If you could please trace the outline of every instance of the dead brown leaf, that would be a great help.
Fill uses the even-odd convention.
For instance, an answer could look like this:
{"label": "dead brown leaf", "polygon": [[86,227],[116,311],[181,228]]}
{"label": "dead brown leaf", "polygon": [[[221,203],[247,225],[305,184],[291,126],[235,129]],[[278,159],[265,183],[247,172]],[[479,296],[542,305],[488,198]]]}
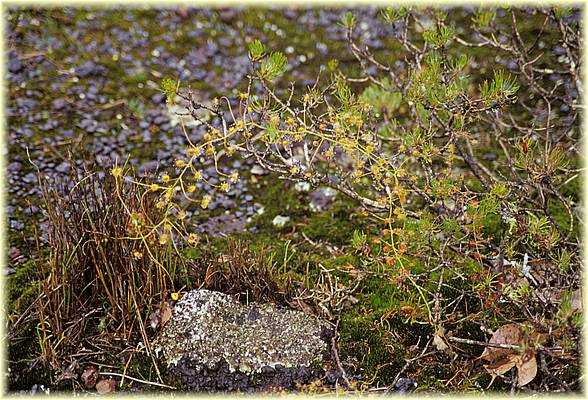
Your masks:
{"label": "dead brown leaf", "polygon": [[531,339],[525,332],[519,324],[512,323],[500,327],[493,335],[488,343],[497,344],[513,345],[523,347],[524,351],[517,349],[500,348],[487,346],[482,354],[481,358],[490,362],[483,367],[493,376],[504,374],[514,367],[517,366],[518,380],[519,387],[525,385],[532,381],[535,377],[537,372],[537,367],[535,351],[533,347]]}
{"label": "dead brown leaf", "polygon": [[159,326],[163,327],[171,318],[172,314],[172,309],[170,303],[165,301],[158,306],[156,308],[149,316],[150,326],[154,329]]}
{"label": "dead brown leaf", "polygon": [[407,316],[411,316],[415,315],[416,311],[416,308],[412,306],[401,306],[399,309],[399,310],[403,315]]}
{"label": "dead brown leaf", "polygon": [[170,304],[166,301],[162,303],[160,310],[160,323],[162,327],[171,319],[172,314],[172,310]]}
{"label": "dead brown leaf", "polygon": [[94,367],[90,367],[85,369],[83,373],[81,375],[81,380],[84,385],[87,389],[92,389],[96,384],[97,373],[97,369]]}
{"label": "dead brown leaf", "polygon": [[517,377],[518,385],[523,386],[527,384],[532,381],[535,377],[537,373],[537,363],[536,359],[535,352],[532,348],[528,348],[523,357],[520,358],[520,363],[517,364]]}
{"label": "dead brown leaf", "polygon": [[150,325],[154,330],[159,325],[160,321],[160,316],[159,309],[155,309],[149,316]]}
{"label": "dead brown leaf", "polygon": [[437,349],[437,350],[442,351],[449,349],[449,346],[448,346],[443,338],[445,334],[445,330],[442,326],[434,336],[433,341],[433,343]]}
{"label": "dead brown leaf", "polygon": [[102,395],[105,394],[113,393],[115,390],[116,384],[114,380],[110,379],[105,379],[107,380],[102,380],[97,383],[96,385],[96,389],[98,393]]}
{"label": "dead brown leaf", "polygon": [[[492,344],[500,344],[519,345],[522,341],[524,333],[520,327],[516,324],[507,324],[496,330],[489,342]],[[507,349],[487,346],[481,356],[482,358],[493,363],[508,357],[512,353],[512,349]]]}
{"label": "dead brown leaf", "polygon": [[508,357],[504,358],[495,360],[491,363],[484,366],[488,373],[492,375],[503,375],[511,369],[517,364],[512,360]]}

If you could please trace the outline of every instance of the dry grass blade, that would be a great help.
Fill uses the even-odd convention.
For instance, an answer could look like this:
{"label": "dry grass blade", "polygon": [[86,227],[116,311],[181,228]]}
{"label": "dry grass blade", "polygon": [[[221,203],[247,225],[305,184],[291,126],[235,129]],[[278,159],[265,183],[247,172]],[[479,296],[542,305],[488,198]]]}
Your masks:
{"label": "dry grass blade", "polygon": [[[71,185],[67,187],[44,186],[46,212],[49,217],[49,236],[50,254],[41,271],[43,295],[37,307],[40,322],[38,327],[40,344],[44,352],[44,359],[55,367],[59,365],[58,358],[68,353],[82,340],[96,334],[113,335],[119,340],[143,340],[149,352],[148,338],[144,322],[149,314],[150,306],[162,300],[173,287],[173,277],[170,272],[177,262],[175,250],[167,244],[160,244],[156,237],[160,232],[151,228],[152,221],[161,219],[163,212],[155,207],[155,198],[142,194],[137,187],[109,174],[88,173],[94,168],[87,168],[82,178],[78,178],[76,166],[72,163]],[[169,319],[169,311],[162,317]]]}

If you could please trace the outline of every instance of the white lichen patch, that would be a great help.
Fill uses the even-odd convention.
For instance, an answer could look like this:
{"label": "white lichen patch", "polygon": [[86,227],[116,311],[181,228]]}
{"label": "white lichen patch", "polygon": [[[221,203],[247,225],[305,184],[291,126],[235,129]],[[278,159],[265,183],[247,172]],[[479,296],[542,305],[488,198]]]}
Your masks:
{"label": "white lichen patch", "polygon": [[222,360],[226,361],[231,371],[252,372],[258,371],[265,366],[274,366],[280,364],[286,367],[294,367],[307,366],[322,355],[328,346],[320,337],[320,333],[327,326],[317,318],[298,311],[284,309],[268,304],[251,303],[243,306],[229,295],[207,290],[195,290],[188,293],[174,305],[172,319],[167,323],[155,344],[156,351],[162,352],[168,364],[177,365],[178,361],[185,357],[189,358],[195,365],[210,368]]}

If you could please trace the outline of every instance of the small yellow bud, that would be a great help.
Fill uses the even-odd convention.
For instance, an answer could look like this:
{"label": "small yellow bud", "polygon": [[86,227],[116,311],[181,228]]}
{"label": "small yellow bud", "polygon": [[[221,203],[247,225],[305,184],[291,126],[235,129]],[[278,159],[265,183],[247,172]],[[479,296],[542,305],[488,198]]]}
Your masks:
{"label": "small yellow bud", "polygon": [[176,167],[181,168],[183,168],[186,164],[184,160],[182,159],[177,159],[175,163]]}
{"label": "small yellow bud", "polygon": [[120,167],[115,167],[111,169],[111,174],[115,177],[121,177],[123,174],[123,169]]}
{"label": "small yellow bud", "polygon": [[192,244],[193,245],[198,243],[199,239],[198,235],[194,233],[190,233],[188,239],[188,243]]}
{"label": "small yellow bud", "polygon": [[230,184],[227,182],[222,182],[220,185],[219,189],[224,192],[228,192],[230,189]]}
{"label": "small yellow bud", "polygon": [[167,183],[170,181],[170,176],[166,174],[165,174],[161,177],[162,181],[162,182]]}
{"label": "small yellow bud", "polygon": [[165,233],[162,233],[159,238],[158,240],[159,244],[164,245],[169,241],[169,234]]}
{"label": "small yellow bud", "polygon": [[202,152],[202,151],[200,147],[190,146],[187,151],[188,156],[192,157],[196,157],[200,155]]}

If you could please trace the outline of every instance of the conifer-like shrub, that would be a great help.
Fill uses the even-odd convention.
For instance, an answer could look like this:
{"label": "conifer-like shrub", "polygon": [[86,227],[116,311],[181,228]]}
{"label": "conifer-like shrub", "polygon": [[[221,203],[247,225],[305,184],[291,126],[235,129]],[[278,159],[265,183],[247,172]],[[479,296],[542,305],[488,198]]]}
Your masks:
{"label": "conifer-like shrub", "polygon": [[[568,339],[579,335],[579,313],[571,311],[571,293],[579,288],[579,216],[578,212],[580,75],[582,41],[578,24],[570,18],[570,10],[558,7],[547,9],[481,8],[470,16],[470,25],[457,24],[451,10],[394,7],[383,10],[381,16],[395,29],[394,51],[383,57],[362,44],[363,31],[352,12],[342,19],[349,51],[355,63],[332,60],[308,87],[287,86],[279,79],[288,68],[288,57],[254,39],[248,47],[251,69],[243,93],[216,98],[209,104],[201,104],[189,86],[169,77],[161,83],[168,102],[185,110],[179,114],[207,127],[205,134],[196,136],[191,127],[183,127],[189,145],[159,182],[135,182],[158,196],[170,238],[191,240],[189,224],[176,218],[187,207],[207,208],[217,191],[227,192],[240,177],[239,172],[230,170],[224,160],[241,154],[282,178],[315,186],[328,186],[349,197],[363,208],[364,217],[378,223],[378,230],[368,238],[357,232],[353,244],[373,263],[379,264],[407,296],[416,300],[409,317],[430,326],[438,339],[452,341],[442,333],[465,320],[494,329],[514,319],[547,334],[549,342],[577,354],[577,349]],[[202,159],[213,159],[218,179],[210,182],[201,168]],[[543,22],[536,32],[525,25],[525,33],[519,30],[527,18]],[[557,352],[544,350],[549,362],[557,362]],[[205,180],[212,191],[202,192],[196,182]],[[470,314],[454,313],[465,304]]]}

